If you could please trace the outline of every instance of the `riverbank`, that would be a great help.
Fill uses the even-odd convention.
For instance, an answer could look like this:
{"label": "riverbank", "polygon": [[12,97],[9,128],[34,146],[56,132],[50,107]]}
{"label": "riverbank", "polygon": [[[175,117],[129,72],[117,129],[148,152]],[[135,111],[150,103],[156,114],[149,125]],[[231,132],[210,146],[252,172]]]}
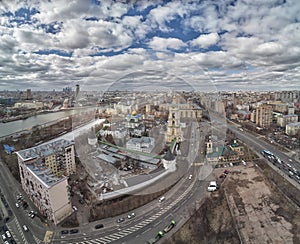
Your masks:
{"label": "riverbank", "polygon": [[1,123],[0,138],[0,142],[7,138],[13,138],[20,136],[27,133],[30,130],[36,126],[46,125],[54,121],[58,121],[61,119],[68,118],[69,116],[73,116],[77,114],[88,112],[94,112],[96,108],[94,107],[78,107],[63,110],[55,111],[44,111],[37,114],[31,116],[26,119],[21,119],[15,120],[5,123]]}

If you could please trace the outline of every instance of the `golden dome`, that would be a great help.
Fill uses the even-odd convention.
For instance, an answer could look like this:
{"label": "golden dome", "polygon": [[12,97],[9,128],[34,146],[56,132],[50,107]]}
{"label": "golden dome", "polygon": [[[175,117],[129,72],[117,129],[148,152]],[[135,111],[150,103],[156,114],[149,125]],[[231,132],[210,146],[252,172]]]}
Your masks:
{"label": "golden dome", "polygon": [[130,114],[133,116],[137,115],[137,112],[135,110]]}

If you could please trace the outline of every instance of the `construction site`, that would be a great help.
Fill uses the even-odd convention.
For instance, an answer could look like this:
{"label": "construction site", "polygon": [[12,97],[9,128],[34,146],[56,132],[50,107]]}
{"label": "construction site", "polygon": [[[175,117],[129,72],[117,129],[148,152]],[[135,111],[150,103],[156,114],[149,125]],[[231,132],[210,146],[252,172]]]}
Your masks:
{"label": "construction site", "polygon": [[[168,240],[165,242],[166,244],[191,243],[256,243],[300,243],[300,213],[299,209],[300,194],[298,189],[292,185],[285,179],[274,171],[268,165],[264,159],[260,159],[245,164],[230,168],[219,168],[214,170],[213,174],[218,180],[220,187],[218,191],[210,193],[200,208],[196,211],[188,222]],[[227,173],[224,177],[224,171]]]}

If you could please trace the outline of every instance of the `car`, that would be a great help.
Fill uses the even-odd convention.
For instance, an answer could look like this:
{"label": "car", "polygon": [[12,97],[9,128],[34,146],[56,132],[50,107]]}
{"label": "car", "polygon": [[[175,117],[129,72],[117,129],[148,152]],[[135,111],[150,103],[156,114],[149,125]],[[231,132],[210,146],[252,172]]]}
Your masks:
{"label": "car", "polygon": [[20,207],[19,203],[16,202],[15,205],[18,209]]}
{"label": "car", "polygon": [[64,235],[69,233],[69,230],[61,230],[61,234]]}
{"label": "car", "polygon": [[218,187],[216,181],[210,181],[209,185],[207,189],[210,193],[211,192],[216,191]]}
{"label": "car", "polygon": [[133,212],[129,214],[128,213],[128,217],[127,215],[128,219],[134,218],[132,217],[135,217],[135,213]]}
{"label": "car", "polygon": [[125,218],[121,217],[123,218],[119,218],[117,221],[117,223],[121,223],[125,221]]}
{"label": "car", "polygon": [[83,199],[81,199],[83,198],[79,199],[79,203],[82,204],[84,204],[85,203]]}
{"label": "car", "polygon": [[8,230],[5,232],[7,237],[10,238],[11,236],[10,232]]}
{"label": "car", "polygon": [[29,217],[34,218],[35,216],[35,215],[34,211],[30,211],[28,214]]}
{"label": "car", "polygon": [[73,212],[77,211],[78,210],[76,206],[72,206]]}
{"label": "car", "polygon": [[70,232],[70,234],[74,234],[79,232],[79,230],[77,229],[71,229]]}
{"label": "car", "polygon": [[5,241],[4,244],[9,244],[9,242],[7,241]]}
{"label": "car", "polygon": [[191,180],[192,179],[192,175],[189,175],[188,179]]}
{"label": "car", "polygon": [[18,199],[16,200],[21,200],[23,198],[22,194],[18,194],[16,198]]}
{"label": "car", "polygon": [[95,225],[95,229],[99,229],[104,227],[104,225],[100,223],[100,224]]}
{"label": "car", "polygon": [[165,197],[163,195],[159,200],[159,202],[161,202],[165,200]]}
{"label": "car", "polygon": [[27,232],[28,231],[28,227],[25,225],[23,225],[24,232],[25,230]]}
{"label": "car", "polygon": [[2,234],[2,239],[5,241],[7,238],[5,234]]}
{"label": "car", "polygon": [[170,231],[176,224],[176,221],[174,220],[172,220],[169,225],[164,228],[164,232],[166,233]]}

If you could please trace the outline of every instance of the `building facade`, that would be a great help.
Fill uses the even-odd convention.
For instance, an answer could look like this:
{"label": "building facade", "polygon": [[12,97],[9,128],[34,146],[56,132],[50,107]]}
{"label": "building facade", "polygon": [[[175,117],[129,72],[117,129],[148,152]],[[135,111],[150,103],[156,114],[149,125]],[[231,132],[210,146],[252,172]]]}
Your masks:
{"label": "building facade", "polygon": [[129,149],[133,150],[138,151],[149,153],[152,151],[155,145],[154,144],[154,138],[150,137],[141,137],[139,138],[131,138],[126,144],[126,148]]}
{"label": "building facade", "polygon": [[291,123],[286,125],[286,134],[292,136],[294,136],[298,134],[300,130],[300,122],[295,122],[297,123]]}
{"label": "building facade", "polygon": [[61,139],[56,141],[20,151],[17,152],[20,175],[22,187],[23,189],[42,214],[50,220],[57,224],[67,217],[72,213],[72,206],[70,201],[68,181],[68,176],[76,172],[75,158],[74,143],[66,140]]}
{"label": "building facade", "polygon": [[264,104],[262,105],[256,109],[256,123],[259,127],[264,128],[269,128],[271,126],[273,118],[272,117],[272,107],[273,106]]}
{"label": "building facade", "polygon": [[298,115],[294,114],[288,114],[290,115],[286,115],[278,116],[277,119],[277,123],[280,127],[284,127],[288,124],[298,122]]}
{"label": "building facade", "polygon": [[174,140],[176,140],[176,142],[181,142],[183,138],[182,137],[182,133],[180,125],[180,111],[178,106],[179,102],[177,97],[175,95],[173,98],[173,101],[169,108],[168,122],[167,126],[166,139],[166,143],[170,143]]}

